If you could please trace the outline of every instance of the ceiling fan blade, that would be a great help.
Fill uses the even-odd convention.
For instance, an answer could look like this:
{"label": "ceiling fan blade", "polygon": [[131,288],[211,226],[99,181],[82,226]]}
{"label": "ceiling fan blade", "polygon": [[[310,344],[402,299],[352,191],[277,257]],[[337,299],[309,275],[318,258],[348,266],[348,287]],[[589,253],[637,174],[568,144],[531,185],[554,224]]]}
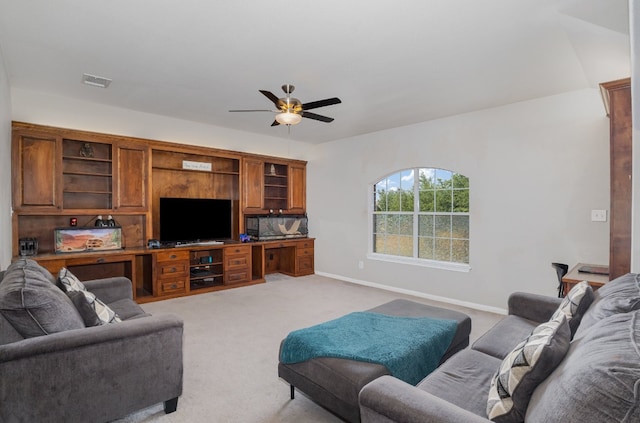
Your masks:
{"label": "ceiling fan blade", "polygon": [[273,112],[273,110],[261,109],[246,109],[242,110],[229,110],[229,112]]}
{"label": "ceiling fan blade", "polygon": [[341,103],[340,99],[336,97],[333,98],[331,98],[302,104],[302,109],[304,110],[308,110],[321,107],[337,104]]}
{"label": "ceiling fan blade", "polygon": [[271,123],[272,128],[273,126],[277,126],[281,124],[275,120],[274,120],[272,124]]}
{"label": "ceiling fan blade", "polygon": [[328,123],[332,122],[335,118],[328,117],[321,115],[309,112],[304,111],[301,113],[302,117],[320,121]]}
{"label": "ceiling fan blade", "polygon": [[275,106],[279,108],[279,98],[269,91],[264,90],[260,90],[258,91],[264,95],[275,104]]}

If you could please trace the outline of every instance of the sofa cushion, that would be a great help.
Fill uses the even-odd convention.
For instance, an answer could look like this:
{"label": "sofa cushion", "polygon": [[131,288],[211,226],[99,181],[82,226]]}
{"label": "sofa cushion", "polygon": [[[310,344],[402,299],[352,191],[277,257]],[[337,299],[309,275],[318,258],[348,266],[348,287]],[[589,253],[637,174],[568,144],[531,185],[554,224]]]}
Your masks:
{"label": "sofa cushion", "polygon": [[4,345],[19,341],[25,339],[12,325],[0,312],[0,345]]}
{"label": "sofa cushion", "polygon": [[514,348],[512,352],[505,357],[491,382],[487,403],[487,417],[496,422],[523,422],[530,398],[534,390],[556,367],[564,357],[569,348],[570,338],[570,329],[564,313],[560,313],[557,317],[536,327],[527,339]]}
{"label": "sofa cushion", "polygon": [[552,317],[551,320],[556,319],[561,314],[565,315],[570,327],[572,336],[574,335],[581,321],[584,314],[594,300],[594,295],[593,290],[587,281],[582,281],[574,286],[565,297]]}
{"label": "sofa cushion", "polygon": [[29,259],[19,259],[10,265],[5,272],[0,288],[0,311],[22,337],[29,338],[74,329],[85,328],[83,320],[69,298],[57,287],[52,282],[52,276],[43,268],[34,261]]}
{"label": "sofa cushion", "polygon": [[87,301],[86,297],[82,292],[78,291],[71,291],[66,293],[78,311],[82,318],[86,327],[98,326],[102,324],[95,311],[91,305]]}
{"label": "sofa cushion", "polygon": [[488,354],[501,360],[505,357],[512,351],[514,347],[527,338],[539,323],[514,315],[507,315],[497,323],[488,331],[481,336],[472,346],[472,349]]}
{"label": "sofa cushion", "polygon": [[117,314],[108,306],[100,300],[83,285],[81,281],[66,268],[62,268],[59,273],[58,277],[58,281],[63,290],[68,293],[74,291],[81,292],[85,297],[86,301],[94,312],[99,320],[101,324],[120,322],[122,321]]}
{"label": "sofa cushion", "polygon": [[500,359],[469,349],[465,349],[455,354],[417,385],[418,388],[477,415],[486,416],[486,408],[488,393],[488,387],[492,377],[500,364]]}
{"label": "sofa cushion", "polygon": [[562,422],[636,422],[640,421],[640,341],[640,311],[613,315],[597,323],[581,337],[574,339],[565,358],[550,376],[535,390],[527,411],[526,421],[531,423],[555,421]]}
{"label": "sofa cushion", "polygon": [[118,315],[121,320],[127,320],[135,318],[152,316],[150,314],[145,312],[134,300],[127,298],[112,302],[108,306]]}
{"label": "sofa cushion", "polygon": [[617,313],[625,313],[640,309],[640,275],[629,273],[605,284],[595,292],[593,303],[585,313],[574,337],[579,337],[583,336],[584,332],[600,320]]}

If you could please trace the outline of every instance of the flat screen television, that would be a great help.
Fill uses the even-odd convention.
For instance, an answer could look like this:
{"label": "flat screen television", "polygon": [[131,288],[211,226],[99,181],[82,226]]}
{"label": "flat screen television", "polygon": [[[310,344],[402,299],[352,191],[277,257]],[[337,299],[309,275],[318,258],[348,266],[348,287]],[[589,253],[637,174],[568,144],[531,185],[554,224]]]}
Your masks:
{"label": "flat screen television", "polygon": [[232,239],[232,200],[226,199],[212,199],[178,198],[161,197],[159,207],[159,223],[160,241],[164,243],[179,242],[183,243]]}

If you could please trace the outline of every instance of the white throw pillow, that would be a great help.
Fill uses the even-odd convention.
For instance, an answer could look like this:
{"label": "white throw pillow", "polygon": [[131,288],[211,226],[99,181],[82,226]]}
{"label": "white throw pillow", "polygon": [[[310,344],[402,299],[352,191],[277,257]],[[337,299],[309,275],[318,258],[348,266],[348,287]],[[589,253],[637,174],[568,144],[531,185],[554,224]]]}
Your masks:
{"label": "white throw pillow", "polygon": [[487,415],[490,420],[503,423],[510,422],[523,422],[527,407],[534,390],[557,366],[561,362],[569,348],[570,342],[570,329],[564,314],[560,314],[557,318],[541,324],[533,330],[530,336],[519,344],[505,357],[491,383],[487,404]]}
{"label": "white throw pillow", "polygon": [[101,324],[113,323],[122,321],[114,311],[92,293],[88,291],[82,282],[66,268],[62,268],[58,275],[58,280],[62,288],[67,292],[77,291],[83,293],[87,302],[95,312]]}
{"label": "white throw pillow", "polygon": [[552,317],[551,320],[557,319],[561,314],[565,315],[571,329],[572,338],[575,333],[582,319],[582,317],[594,300],[594,295],[593,290],[587,281],[582,281],[574,286],[565,297]]}

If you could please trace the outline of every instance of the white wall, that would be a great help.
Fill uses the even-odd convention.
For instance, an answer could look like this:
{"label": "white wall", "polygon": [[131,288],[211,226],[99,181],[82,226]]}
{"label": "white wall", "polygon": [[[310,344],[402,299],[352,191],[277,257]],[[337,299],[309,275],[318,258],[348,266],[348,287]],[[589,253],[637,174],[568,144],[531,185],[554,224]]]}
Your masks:
{"label": "white wall", "polygon": [[[609,125],[598,90],[590,89],[341,140],[315,147],[308,158],[308,205],[310,232],[316,238],[315,259],[316,271],[336,275],[346,279],[384,285],[464,302],[504,308],[509,293],[519,290],[555,295],[557,280],[550,262],[557,261],[573,264],[578,261],[608,263],[608,223],[590,222],[591,209],[609,209]],[[462,173],[470,178],[471,272],[465,273],[370,260],[366,258],[368,242],[367,204],[369,187],[382,177],[397,170],[416,166],[439,167]],[[358,261],[364,261],[364,269],[358,269]]]}
{"label": "white wall", "polygon": [[0,200],[0,269],[4,269],[10,263],[11,257],[12,223],[11,225],[11,99],[8,78],[1,52],[0,50]]}
{"label": "white wall", "polygon": [[308,144],[285,139],[265,136],[253,133],[233,130],[194,122],[118,108],[15,88],[12,91],[12,120],[38,124],[113,134],[210,147],[282,157],[301,159],[308,148]]}

